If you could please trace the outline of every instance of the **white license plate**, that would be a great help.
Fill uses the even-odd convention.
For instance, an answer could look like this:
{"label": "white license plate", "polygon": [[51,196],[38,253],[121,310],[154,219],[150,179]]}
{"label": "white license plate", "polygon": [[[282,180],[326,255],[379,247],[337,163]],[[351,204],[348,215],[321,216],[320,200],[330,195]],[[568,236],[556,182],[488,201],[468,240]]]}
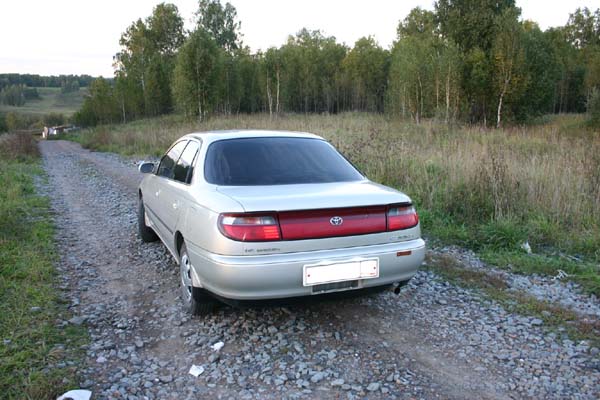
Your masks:
{"label": "white license plate", "polygon": [[322,263],[307,265],[304,266],[303,277],[303,285],[306,286],[344,281],[375,278],[379,277],[379,258],[367,259],[353,260],[345,262],[333,263]]}

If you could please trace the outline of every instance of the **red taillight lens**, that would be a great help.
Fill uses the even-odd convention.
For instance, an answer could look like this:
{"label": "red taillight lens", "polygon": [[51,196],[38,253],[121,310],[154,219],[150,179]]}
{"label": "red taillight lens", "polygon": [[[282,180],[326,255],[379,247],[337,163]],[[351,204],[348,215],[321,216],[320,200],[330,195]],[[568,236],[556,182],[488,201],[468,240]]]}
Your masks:
{"label": "red taillight lens", "polygon": [[387,227],[388,231],[392,231],[406,229],[411,228],[417,225],[419,221],[417,212],[412,205],[407,206],[392,206],[388,209],[387,216]]}
{"label": "red taillight lens", "polygon": [[219,230],[228,238],[239,241],[272,241],[281,240],[281,235],[278,221],[276,216],[272,215],[236,214],[222,214],[219,219]]}

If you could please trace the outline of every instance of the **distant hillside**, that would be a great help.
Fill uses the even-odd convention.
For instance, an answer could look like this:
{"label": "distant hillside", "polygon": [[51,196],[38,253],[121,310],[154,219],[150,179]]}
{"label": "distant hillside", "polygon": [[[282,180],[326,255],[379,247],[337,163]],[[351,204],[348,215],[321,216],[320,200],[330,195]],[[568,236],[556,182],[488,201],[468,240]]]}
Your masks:
{"label": "distant hillside", "polygon": [[51,113],[59,113],[67,115],[71,115],[81,107],[84,97],[87,92],[87,88],[81,88],[80,90],[66,93],[61,93],[61,87],[36,87],[41,99],[29,100],[22,106],[13,106],[0,104],[0,113],[4,113],[13,112],[21,114],[34,115],[41,115]]}

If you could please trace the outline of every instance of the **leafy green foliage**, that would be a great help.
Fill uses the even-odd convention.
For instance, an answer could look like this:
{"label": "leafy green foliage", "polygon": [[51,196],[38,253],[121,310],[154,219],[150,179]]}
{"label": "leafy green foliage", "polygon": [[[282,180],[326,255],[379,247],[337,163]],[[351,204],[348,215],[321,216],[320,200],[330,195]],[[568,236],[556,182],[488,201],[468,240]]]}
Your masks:
{"label": "leafy green foliage", "polygon": [[49,126],[49,127],[61,125],[65,124],[66,120],[65,116],[63,114],[57,113],[52,113],[45,115],[43,121],[45,126]]}
{"label": "leafy green foliage", "polygon": [[99,123],[110,123],[118,120],[118,106],[115,97],[113,87],[105,80],[100,78],[93,81],[90,87],[90,95],[86,98],[82,107],[74,116],[74,120],[76,124],[86,126],[91,125],[95,125]]}
{"label": "leafy green foliage", "polygon": [[350,105],[351,109],[357,110],[374,111],[383,111],[383,100],[386,89],[389,64],[389,53],[381,48],[372,37],[364,38],[359,39],[348,53],[343,62],[344,69],[349,88],[351,101]]}
{"label": "leafy green foliage", "polygon": [[[183,31],[183,21],[176,6],[172,4],[161,3],[154,8],[152,15],[145,20],[139,19],[131,24],[120,38],[121,51],[115,55],[115,71],[114,100],[122,121],[147,116],[155,116],[173,111],[173,101],[171,93],[172,76],[176,54],[185,39]],[[85,119],[86,126],[101,122],[93,119]]]}
{"label": "leafy green foliage", "polygon": [[[350,48],[318,30],[302,29],[281,45],[253,55],[242,43],[237,12],[230,3],[222,4],[220,0],[200,0],[196,14],[196,27],[190,32],[184,32],[182,19],[175,5],[160,3],[149,17],[135,21],[125,30],[120,39],[121,51],[115,55],[115,79],[111,82],[113,110],[98,111],[85,104],[77,120],[86,125],[164,115],[176,110],[188,117],[198,116],[203,120],[211,114],[230,114],[268,111],[271,116],[287,112],[310,113],[356,111],[386,112],[391,116],[414,119],[418,123],[428,117],[450,123],[461,121],[499,127],[504,121],[517,122],[529,121],[547,113],[584,112],[593,89],[600,87],[600,46],[597,39],[600,10],[576,9],[566,26],[542,31],[533,21],[522,21],[514,0],[437,0],[434,12],[415,7],[397,26],[397,39],[390,51],[384,49],[371,37],[361,38]],[[93,95],[104,95],[105,91],[95,90]]]}
{"label": "leafy green foliage", "polygon": [[220,50],[211,35],[203,29],[197,29],[190,36],[181,49],[177,57],[175,69],[173,91],[178,108],[187,115],[197,115],[201,120],[216,107],[216,94],[221,83],[220,76],[223,67]]}
{"label": "leafy green foliage", "polygon": [[230,3],[226,3],[224,7],[219,0],[200,0],[199,4],[199,8],[196,14],[198,28],[207,32],[215,41],[218,46],[231,53],[241,48],[240,39],[241,35],[239,31],[241,27],[241,23],[237,19],[237,11]]}
{"label": "leafy green foliage", "polygon": [[65,82],[77,82],[79,87],[87,87],[94,78],[88,75],[69,75],[47,76],[42,76],[35,74],[27,74],[10,73],[6,74],[0,74],[0,88],[12,85],[24,85],[30,88],[38,87],[53,88],[61,88]]}
{"label": "leafy green foliage", "polygon": [[389,87],[387,92],[388,112],[405,117],[409,115],[418,123],[422,118],[442,116],[446,122],[456,117],[458,112],[459,80],[461,65],[460,55],[457,47],[453,41],[441,38],[439,34],[439,29],[433,13],[416,8],[398,25],[398,39],[392,50],[392,58],[389,76]]}
{"label": "leafy green foliage", "polygon": [[3,104],[14,106],[21,106],[25,104],[26,100],[25,92],[27,88],[23,85],[12,85],[4,88],[0,93],[0,99]]}

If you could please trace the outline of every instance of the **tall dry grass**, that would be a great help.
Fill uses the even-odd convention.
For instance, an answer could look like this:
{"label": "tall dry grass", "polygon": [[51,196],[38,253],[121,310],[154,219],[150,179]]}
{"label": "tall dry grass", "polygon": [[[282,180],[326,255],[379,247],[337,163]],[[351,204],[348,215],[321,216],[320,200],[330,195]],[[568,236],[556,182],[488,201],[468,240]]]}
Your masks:
{"label": "tall dry grass", "polygon": [[[492,223],[509,221],[517,239],[528,239],[540,245],[556,245],[594,255],[600,260],[600,232],[600,133],[586,130],[583,117],[574,115],[554,117],[539,125],[494,130],[473,126],[448,126],[431,121],[416,125],[411,122],[391,120],[382,115],[349,113],[337,115],[287,115],[272,119],[267,115],[248,115],[215,117],[201,124],[183,120],[176,116],[139,121],[124,125],[100,127],[81,133],[78,139],[88,147],[127,154],[158,155],[180,136],[189,132],[222,129],[275,129],[314,132],[329,140],[371,179],[400,189],[409,194],[432,221],[458,225],[470,228]],[[476,228],[470,236],[479,233]]]}
{"label": "tall dry grass", "polygon": [[39,151],[35,138],[30,134],[4,134],[0,136],[0,159],[5,160],[18,160],[36,157],[39,156]]}

